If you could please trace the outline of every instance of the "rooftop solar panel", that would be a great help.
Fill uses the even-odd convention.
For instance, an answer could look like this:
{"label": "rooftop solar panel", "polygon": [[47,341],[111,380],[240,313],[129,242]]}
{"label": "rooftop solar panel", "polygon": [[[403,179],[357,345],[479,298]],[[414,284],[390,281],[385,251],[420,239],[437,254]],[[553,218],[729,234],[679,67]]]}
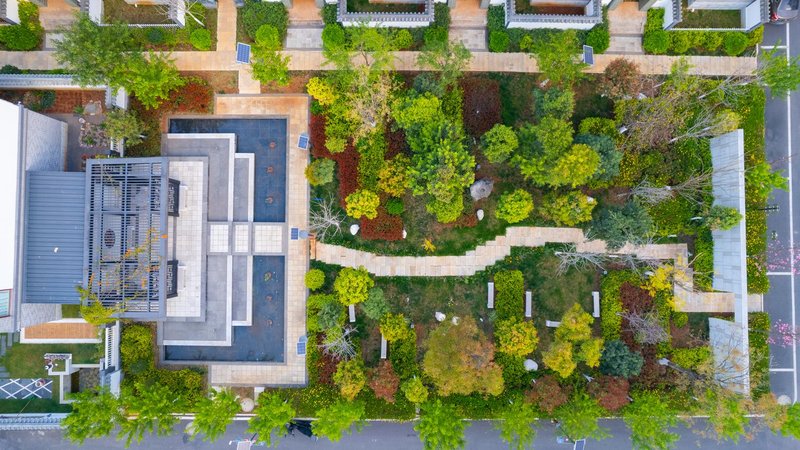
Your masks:
{"label": "rooftop solar panel", "polygon": [[584,45],[583,48],[583,62],[591,66],[592,65],[594,64],[594,59],[593,48],[592,46]]}
{"label": "rooftop solar panel", "polygon": [[307,337],[305,336],[301,336],[297,344],[297,355],[302,356],[306,354]]}
{"label": "rooftop solar panel", "polygon": [[299,137],[298,142],[298,146],[299,148],[304,150],[308,149],[309,143],[309,137],[306,133],[302,133]]}
{"label": "rooftop solar panel", "polygon": [[236,60],[237,63],[248,64],[250,63],[250,58],[251,46],[247,44],[241,43],[237,43]]}
{"label": "rooftop solar panel", "polygon": [[299,229],[297,228],[291,228],[290,232],[290,236],[291,240],[298,240],[299,236]]}

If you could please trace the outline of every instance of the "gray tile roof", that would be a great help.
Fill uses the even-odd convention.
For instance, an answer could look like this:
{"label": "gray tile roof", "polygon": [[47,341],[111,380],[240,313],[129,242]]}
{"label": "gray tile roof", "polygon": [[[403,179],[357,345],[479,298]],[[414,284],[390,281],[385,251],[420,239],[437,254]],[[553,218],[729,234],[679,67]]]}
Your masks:
{"label": "gray tile roof", "polygon": [[24,283],[23,301],[27,303],[64,303],[75,304],[79,303],[79,297],[75,288],[83,282],[84,228],[85,198],[85,173],[69,172],[27,172],[26,207],[26,228],[24,248]]}

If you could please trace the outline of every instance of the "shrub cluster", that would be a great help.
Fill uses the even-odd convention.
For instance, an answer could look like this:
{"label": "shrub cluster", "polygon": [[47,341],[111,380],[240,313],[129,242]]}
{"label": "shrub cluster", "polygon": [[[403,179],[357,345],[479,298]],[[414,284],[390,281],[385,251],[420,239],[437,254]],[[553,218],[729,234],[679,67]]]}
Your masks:
{"label": "shrub cluster", "polygon": [[244,5],[239,11],[239,16],[242,23],[247,34],[254,40],[256,39],[257,30],[263,25],[267,24],[271,25],[277,29],[281,42],[285,41],[288,24],[288,13],[283,3],[279,2],[262,2],[255,0],[246,0]]}
{"label": "shrub cluster", "polygon": [[39,10],[37,5],[27,0],[19,1],[18,12],[20,23],[15,25],[0,26],[0,43],[8,49],[18,51],[28,51],[36,49],[40,44],[44,35],[44,30],[39,21]]}
{"label": "shrub cluster", "polygon": [[508,270],[499,272],[494,275],[495,299],[495,309],[497,322],[498,321],[514,318],[522,319],[524,312],[524,278],[522,272],[518,270]]}
{"label": "shrub cluster", "polygon": [[768,341],[771,325],[770,318],[767,312],[756,312],[749,315],[749,334],[750,356],[750,367],[751,379],[753,383],[752,390],[752,395],[757,398],[770,392],[769,370],[770,362],[770,351]]}
{"label": "shrub cluster", "polygon": [[[540,29],[528,30],[516,28],[505,28],[505,14],[504,5],[489,6],[487,14],[487,26],[489,33],[489,49],[493,52],[508,52],[531,51],[533,43],[545,41],[551,34],[563,32],[557,29]],[[603,22],[588,30],[579,30],[577,34],[580,45],[591,45],[596,53],[603,53],[607,50],[610,43],[610,34],[605,8],[603,14]]]}
{"label": "shrub cluster", "polygon": [[623,307],[621,297],[621,288],[624,283],[628,283],[637,286],[641,283],[641,277],[633,271],[611,271],[601,280],[601,295],[600,300],[601,304],[600,315],[601,329],[603,338],[607,341],[615,340],[620,338],[622,323],[622,319],[618,314],[623,312]]}

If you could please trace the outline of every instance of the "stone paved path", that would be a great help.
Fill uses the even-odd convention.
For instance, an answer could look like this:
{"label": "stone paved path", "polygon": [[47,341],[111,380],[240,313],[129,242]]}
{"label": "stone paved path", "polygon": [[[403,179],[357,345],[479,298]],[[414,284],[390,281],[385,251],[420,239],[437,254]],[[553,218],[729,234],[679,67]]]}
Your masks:
{"label": "stone paved path", "polygon": [[465,46],[465,47],[471,51],[487,51],[487,43],[486,30],[485,26],[480,28],[451,28],[449,31],[449,37],[452,42],[462,42]]}
{"label": "stone paved path", "polygon": [[646,17],[646,12],[639,11],[637,2],[623,2],[616,9],[608,11],[609,29],[611,37],[609,48],[605,54],[643,54],[642,43],[642,39]]}
{"label": "stone paved path", "polygon": [[[574,244],[577,252],[590,253],[607,253],[605,241],[587,240],[582,230],[577,228],[537,227],[508,227],[505,234],[459,256],[424,256],[420,257],[398,256],[384,256],[339,246],[320,243],[316,243],[316,259],[324,263],[350,267],[363,266],[371,273],[377,276],[469,276],[481,271],[510,255],[512,247],[538,247],[550,243],[563,243]],[[675,294],[679,299],[679,309],[688,312],[733,312],[734,297],[731,293],[694,291],[692,270],[688,267],[689,256],[686,244],[657,244],[638,246],[628,244],[613,253],[618,254],[632,254],[644,260],[672,260],[677,268],[685,273],[684,281],[675,284]]]}
{"label": "stone paved path", "polygon": [[307,49],[318,50],[322,49],[322,26],[311,26],[305,25],[303,26],[290,26],[287,31],[287,36],[285,44],[285,49]]}

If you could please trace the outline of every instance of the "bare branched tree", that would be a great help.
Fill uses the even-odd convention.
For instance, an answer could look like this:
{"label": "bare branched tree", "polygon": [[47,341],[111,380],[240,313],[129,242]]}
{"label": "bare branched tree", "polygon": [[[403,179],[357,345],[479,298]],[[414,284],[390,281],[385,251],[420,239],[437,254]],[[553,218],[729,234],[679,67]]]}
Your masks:
{"label": "bare branched tree", "polygon": [[334,328],[327,331],[322,346],[323,352],[338,359],[350,359],[356,356],[356,352],[355,345],[353,344],[351,335],[356,331],[355,328],[347,326],[342,329]]}
{"label": "bare branched tree", "polygon": [[606,270],[609,265],[623,266],[625,268],[639,272],[641,270],[654,267],[660,264],[660,261],[647,258],[641,258],[632,253],[605,253],[577,252],[572,249],[564,251],[558,251],[554,253],[559,259],[559,267],[557,273],[562,276],[572,268],[595,268],[599,270]]}
{"label": "bare branched tree", "polygon": [[[157,10],[164,14],[164,16],[171,20],[175,20],[178,12],[179,11],[183,10],[185,17],[195,22],[202,27],[205,27],[204,18],[205,8],[199,1],[191,0],[163,0],[163,1],[153,5]],[[201,6],[201,8],[192,8],[196,4]],[[202,10],[202,15],[197,12]]]}
{"label": "bare branched tree", "polygon": [[641,344],[648,344],[652,345],[668,341],[669,335],[662,326],[657,315],[654,311],[650,311],[643,313],[636,311],[629,311],[621,313],[617,313],[628,321],[628,331],[632,332],[636,341]]}
{"label": "bare branched tree", "polygon": [[336,208],[333,199],[321,199],[310,209],[309,216],[309,228],[319,241],[324,241],[327,236],[334,236],[341,232],[341,225],[344,219],[344,214]]}

